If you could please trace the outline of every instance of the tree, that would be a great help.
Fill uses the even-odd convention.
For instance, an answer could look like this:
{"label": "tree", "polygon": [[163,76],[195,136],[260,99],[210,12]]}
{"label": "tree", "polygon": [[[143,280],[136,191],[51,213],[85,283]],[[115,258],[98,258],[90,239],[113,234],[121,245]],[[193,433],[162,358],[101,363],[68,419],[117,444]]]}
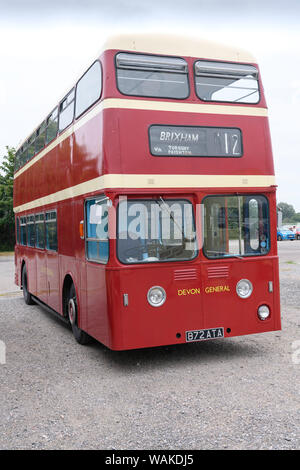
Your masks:
{"label": "tree", "polygon": [[295,214],[292,219],[292,222],[297,223],[299,223],[300,221],[300,212],[299,212],[295,213]]}
{"label": "tree", "polygon": [[295,211],[294,206],[284,202],[280,202],[278,205],[278,206],[282,211],[283,222],[288,222],[292,221],[294,216],[296,215]]}
{"label": "tree", "polygon": [[13,249],[15,242],[15,229],[14,224],[13,201],[13,181],[14,171],[15,149],[7,146],[7,153],[3,158],[2,164],[0,166],[0,242],[0,250],[9,250]]}

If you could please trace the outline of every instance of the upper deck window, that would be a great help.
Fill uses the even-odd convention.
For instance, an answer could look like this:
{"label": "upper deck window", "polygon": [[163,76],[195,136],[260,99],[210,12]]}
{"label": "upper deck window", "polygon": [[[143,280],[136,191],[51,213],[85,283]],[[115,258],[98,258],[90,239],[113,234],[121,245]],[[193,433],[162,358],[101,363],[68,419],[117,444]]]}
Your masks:
{"label": "upper deck window", "polygon": [[37,131],[36,133],[35,148],[35,153],[37,153],[44,147],[45,143],[46,124],[46,121],[44,121]]}
{"label": "upper deck window", "polygon": [[35,139],[36,133],[34,133],[28,140],[27,149],[28,153],[27,154],[27,161],[31,159],[34,156],[35,152]]}
{"label": "upper deck window", "polygon": [[18,171],[18,170],[21,166],[21,159],[23,148],[22,146],[18,151],[17,149],[15,160],[15,166],[14,170],[15,172]]}
{"label": "upper deck window", "polygon": [[180,58],[165,57],[125,53],[120,53],[116,55],[117,77],[117,84],[120,92],[126,95],[167,98],[184,99],[189,96],[188,69],[186,61]]}
{"label": "upper deck window", "polygon": [[88,109],[100,98],[102,89],[102,75],[101,66],[98,61],[93,64],[78,82],[76,90],[76,106],[75,115],[77,119],[80,115]]}
{"label": "upper deck window", "polygon": [[208,101],[233,102],[242,103],[250,103],[254,104],[259,102],[258,71],[255,66],[242,64],[234,64],[218,62],[204,61],[200,60],[195,63],[195,73],[196,93],[201,100]]}
{"label": "upper deck window", "polygon": [[58,125],[58,108],[55,108],[51,115],[49,115],[46,121],[46,144],[50,143],[57,135]]}
{"label": "upper deck window", "polygon": [[64,99],[60,104],[59,109],[59,130],[60,132],[70,125],[72,123],[74,116],[74,105],[75,91],[73,88],[71,91]]}

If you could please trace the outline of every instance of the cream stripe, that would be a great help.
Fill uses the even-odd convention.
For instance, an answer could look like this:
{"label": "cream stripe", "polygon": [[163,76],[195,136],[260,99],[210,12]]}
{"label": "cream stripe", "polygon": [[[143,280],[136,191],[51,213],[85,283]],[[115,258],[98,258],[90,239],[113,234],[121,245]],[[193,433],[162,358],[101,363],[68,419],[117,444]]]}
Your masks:
{"label": "cream stripe", "polygon": [[185,112],[201,114],[213,114],[234,115],[257,116],[261,116],[266,117],[268,114],[267,108],[251,106],[235,105],[222,105],[179,102],[153,101],[148,100],[118,99],[108,98],[102,102],[103,104],[103,108],[118,108],[131,109],[179,112]]}
{"label": "cream stripe", "polygon": [[168,102],[164,101],[154,101],[126,99],[121,99],[109,98],[104,100],[97,105],[88,113],[59,136],[51,143],[39,154],[27,163],[25,166],[15,173],[14,178],[18,177],[47,154],[49,152],[88,122],[100,113],[104,109],[117,109],[150,110],[155,111],[178,112],[204,114],[234,115],[253,116],[267,117],[267,109],[259,107],[240,106],[204,104]]}
{"label": "cream stripe", "polygon": [[146,174],[108,174],[57,192],[21,205],[14,208],[14,212],[17,213],[27,210],[31,210],[44,205],[55,203],[85,194],[110,188],[131,189],[184,188],[223,188],[252,187],[267,187],[275,184],[275,177],[271,175],[176,175]]}

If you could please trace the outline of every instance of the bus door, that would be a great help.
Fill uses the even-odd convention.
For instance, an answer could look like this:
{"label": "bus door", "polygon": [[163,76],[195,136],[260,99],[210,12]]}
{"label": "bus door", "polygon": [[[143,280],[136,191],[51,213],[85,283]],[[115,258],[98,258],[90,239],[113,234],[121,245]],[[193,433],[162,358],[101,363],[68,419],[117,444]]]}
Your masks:
{"label": "bus door", "polygon": [[86,200],[85,207],[86,259],[86,302],[87,320],[86,318],[87,330],[93,336],[107,344],[108,324],[107,311],[106,276],[106,265],[108,261],[109,255],[108,224],[108,207],[107,203],[108,199],[104,196],[100,196]]}

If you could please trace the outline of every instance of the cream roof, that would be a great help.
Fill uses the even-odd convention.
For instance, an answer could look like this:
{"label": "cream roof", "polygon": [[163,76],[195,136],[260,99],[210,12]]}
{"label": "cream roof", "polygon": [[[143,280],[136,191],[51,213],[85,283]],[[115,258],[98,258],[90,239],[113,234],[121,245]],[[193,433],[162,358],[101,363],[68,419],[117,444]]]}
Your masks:
{"label": "cream roof", "polygon": [[111,49],[145,53],[169,55],[202,58],[231,61],[246,62],[257,62],[252,54],[236,46],[228,46],[221,43],[217,43],[198,38],[152,33],[154,34],[126,34],[114,36],[108,39],[104,44],[102,51]]}

